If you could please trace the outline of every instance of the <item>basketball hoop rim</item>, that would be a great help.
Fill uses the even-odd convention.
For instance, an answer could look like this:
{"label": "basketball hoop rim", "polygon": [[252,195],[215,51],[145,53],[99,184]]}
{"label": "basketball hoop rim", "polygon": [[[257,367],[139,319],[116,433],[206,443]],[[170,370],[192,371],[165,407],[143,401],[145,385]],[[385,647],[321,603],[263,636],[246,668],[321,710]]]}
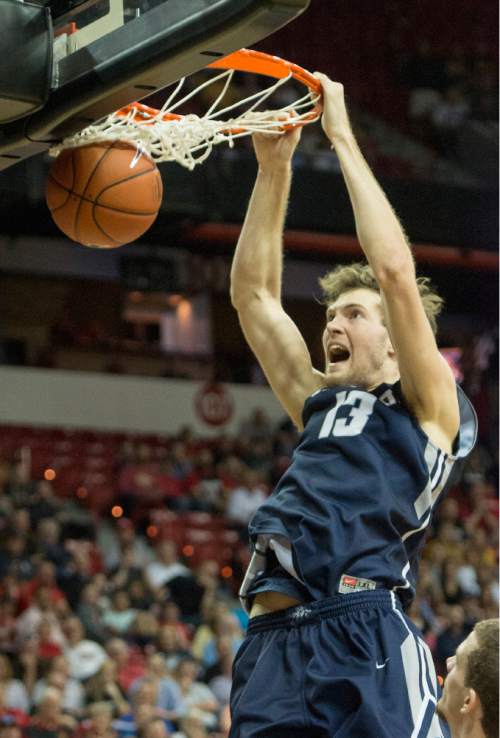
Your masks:
{"label": "basketball hoop rim", "polygon": [[[207,68],[253,73],[278,79],[283,79],[290,76],[294,79],[308,88],[314,96],[322,97],[322,89],[321,82],[309,71],[294,63],[273,55],[251,49],[243,48],[207,65]],[[161,111],[138,102],[134,102],[116,112],[115,115],[122,117],[135,116],[142,119],[149,118],[156,118]],[[318,101],[305,116],[296,124],[286,124],[281,126],[281,130],[288,130],[297,126],[301,126],[313,120],[317,120],[321,112],[321,107]],[[185,116],[174,113],[166,113],[161,117],[165,120],[180,120]]]}

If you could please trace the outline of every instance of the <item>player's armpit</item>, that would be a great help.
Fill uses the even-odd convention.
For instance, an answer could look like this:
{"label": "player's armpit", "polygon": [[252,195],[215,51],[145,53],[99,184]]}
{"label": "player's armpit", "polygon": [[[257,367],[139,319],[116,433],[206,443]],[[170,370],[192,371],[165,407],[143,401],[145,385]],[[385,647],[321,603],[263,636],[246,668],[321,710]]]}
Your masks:
{"label": "player's armpit", "polygon": [[282,304],[263,289],[254,293],[238,305],[238,314],[241,326],[246,339],[259,362],[276,396],[299,430],[303,429],[302,418],[302,410],[307,397],[322,386],[322,374],[312,368],[310,355],[304,340],[297,327],[283,309]]}
{"label": "player's armpit", "polygon": [[396,352],[400,374],[402,391],[406,401],[420,423],[426,430],[431,429],[430,438],[442,447],[447,438],[448,451],[459,430],[459,411],[455,380],[449,366],[439,352],[433,332],[423,306],[414,274],[404,274],[391,279],[381,287],[384,310],[392,343]]}

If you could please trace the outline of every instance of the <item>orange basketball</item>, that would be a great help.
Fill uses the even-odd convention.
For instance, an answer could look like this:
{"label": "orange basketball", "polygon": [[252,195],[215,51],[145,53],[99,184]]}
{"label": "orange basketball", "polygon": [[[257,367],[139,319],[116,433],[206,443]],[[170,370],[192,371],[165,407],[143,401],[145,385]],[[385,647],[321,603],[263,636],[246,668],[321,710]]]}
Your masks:
{"label": "orange basketball", "polygon": [[60,229],[71,239],[84,245],[105,248],[114,248],[137,239],[151,226],[157,216],[163,193],[161,174],[152,159],[133,145],[122,142],[104,142],[64,150],[52,164],[46,183],[46,200],[53,219]]}

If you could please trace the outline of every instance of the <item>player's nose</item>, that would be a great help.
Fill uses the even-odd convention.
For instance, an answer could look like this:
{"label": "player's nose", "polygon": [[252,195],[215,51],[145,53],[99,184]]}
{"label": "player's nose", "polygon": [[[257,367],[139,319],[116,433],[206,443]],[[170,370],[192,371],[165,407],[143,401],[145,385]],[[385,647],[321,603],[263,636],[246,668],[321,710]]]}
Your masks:
{"label": "player's nose", "polygon": [[341,333],[344,331],[343,322],[342,316],[336,315],[328,320],[326,324],[326,329],[329,334]]}

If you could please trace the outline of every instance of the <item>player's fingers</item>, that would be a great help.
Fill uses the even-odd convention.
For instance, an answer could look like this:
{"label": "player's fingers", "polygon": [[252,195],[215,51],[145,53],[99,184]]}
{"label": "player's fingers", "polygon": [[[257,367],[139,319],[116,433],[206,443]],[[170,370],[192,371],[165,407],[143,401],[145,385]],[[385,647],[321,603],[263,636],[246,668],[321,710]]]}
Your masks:
{"label": "player's fingers", "polygon": [[322,83],[323,92],[327,92],[337,94],[343,94],[344,88],[342,83],[333,80],[326,75],[317,71],[312,74]]}

